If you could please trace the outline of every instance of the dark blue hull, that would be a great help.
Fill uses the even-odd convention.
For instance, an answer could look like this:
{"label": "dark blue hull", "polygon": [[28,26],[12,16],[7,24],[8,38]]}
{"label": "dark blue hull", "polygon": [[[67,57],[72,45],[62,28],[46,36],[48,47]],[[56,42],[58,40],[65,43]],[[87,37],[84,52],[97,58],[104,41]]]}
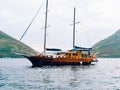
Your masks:
{"label": "dark blue hull", "polygon": [[36,67],[48,65],[54,66],[52,65],[80,65],[80,62],[55,62],[51,60],[53,59],[48,59],[48,58],[44,60],[40,58],[30,57],[24,56],[28,59],[29,59],[33,66],[34,67]]}
{"label": "dark blue hull", "polygon": [[48,65],[54,66],[55,65],[61,65],[59,66],[64,65],[80,65],[80,62],[56,62],[48,61],[36,60],[31,60],[29,59],[31,62],[34,68],[35,67],[36,67]]}

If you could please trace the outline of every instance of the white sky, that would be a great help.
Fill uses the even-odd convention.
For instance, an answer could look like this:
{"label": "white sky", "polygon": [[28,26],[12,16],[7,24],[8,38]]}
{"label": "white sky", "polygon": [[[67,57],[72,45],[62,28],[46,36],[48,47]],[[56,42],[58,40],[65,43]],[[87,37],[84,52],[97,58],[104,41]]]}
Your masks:
{"label": "white sky", "polygon": [[[120,27],[120,0],[49,0],[49,6],[48,21],[48,25],[50,25],[50,26],[47,31],[47,47],[55,47],[64,49],[68,49],[72,48],[72,28],[71,24],[73,20],[73,7],[76,7],[76,21],[80,21],[82,23],[76,25],[76,45],[81,46],[90,47],[96,43],[97,42],[109,36],[119,29]],[[17,39],[19,39],[29,24],[33,17],[44,0],[0,0],[0,30],[8,34]],[[22,42],[23,42],[35,49],[39,51],[43,51],[43,37],[44,31],[42,28],[44,27],[45,9],[45,2],[40,12],[34,22],[25,36],[22,40]]]}

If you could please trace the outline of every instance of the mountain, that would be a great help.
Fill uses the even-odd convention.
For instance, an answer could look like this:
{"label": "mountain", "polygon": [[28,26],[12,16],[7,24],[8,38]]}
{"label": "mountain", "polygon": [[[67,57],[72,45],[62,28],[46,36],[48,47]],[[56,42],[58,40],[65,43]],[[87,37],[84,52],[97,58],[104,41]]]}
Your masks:
{"label": "mountain", "polygon": [[5,57],[12,57],[16,58],[17,57],[22,57],[13,53],[12,54],[13,50],[15,53],[19,53],[24,54],[22,53],[27,54],[29,54],[27,55],[32,54],[35,52],[37,52],[28,46],[17,40],[6,34],[1,31],[0,32],[0,58]]}
{"label": "mountain", "polygon": [[100,41],[97,43],[92,47],[95,52],[96,52],[97,56],[97,57],[110,58],[120,58],[120,30],[119,30],[112,35],[105,39]]}

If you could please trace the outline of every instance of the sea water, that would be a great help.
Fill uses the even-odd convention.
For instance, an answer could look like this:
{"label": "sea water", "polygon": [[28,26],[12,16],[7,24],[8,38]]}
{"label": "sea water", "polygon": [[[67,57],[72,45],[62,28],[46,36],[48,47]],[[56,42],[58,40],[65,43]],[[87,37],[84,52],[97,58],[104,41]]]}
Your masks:
{"label": "sea water", "polygon": [[11,59],[3,58],[5,59],[0,59],[0,90],[120,90],[120,59],[109,59],[99,58],[99,62],[88,66],[84,66],[80,65],[76,66],[48,66],[38,67],[32,68],[32,64],[26,59],[20,58],[22,59]]}

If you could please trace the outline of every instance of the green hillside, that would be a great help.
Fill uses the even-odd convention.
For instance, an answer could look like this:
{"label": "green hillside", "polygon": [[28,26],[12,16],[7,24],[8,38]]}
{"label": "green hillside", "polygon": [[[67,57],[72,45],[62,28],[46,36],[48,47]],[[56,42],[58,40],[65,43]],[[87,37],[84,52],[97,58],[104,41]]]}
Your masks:
{"label": "green hillside", "polygon": [[93,50],[97,52],[97,56],[99,57],[112,58],[120,58],[120,30],[117,31],[117,32],[105,39],[99,42],[93,46]]}
{"label": "green hillside", "polygon": [[[1,31],[0,32],[0,58],[5,57],[15,57],[13,58],[17,57],[21,57],[21,56],[14,54],[15,53],[19,53],[24,54],[22,53],[26,54],[25,53],[29,55],[30,54],[32,54],[36,51],[26,45],[18,41],[10,36],[6,34]],[[14,51],[14,53],[12,53],[13,51]]]}

